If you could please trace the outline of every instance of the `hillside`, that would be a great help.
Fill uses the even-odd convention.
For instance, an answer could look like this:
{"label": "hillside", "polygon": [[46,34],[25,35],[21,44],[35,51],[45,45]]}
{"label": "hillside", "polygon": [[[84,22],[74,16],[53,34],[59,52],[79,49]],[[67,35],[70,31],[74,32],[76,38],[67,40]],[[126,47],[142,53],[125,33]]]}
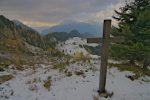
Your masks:
{"label": "hillside", "polygon": [[[1,15],[0,18],[0,39],[3,40],[9,39],[10,40],[18,40],[26,42],[31,45],[38,47],[43,48],[43,49],[51,46],[50,43],[52,41],[48,40],[44,40],[46,39],[37,32],[31,29],[31,30],[29,30],[30,28],[27,25],[26,28],[25,28],[25,24],[23,28],[22,24],[21,26],[17,24],[12,21],[11,21],[5,17]],[[26,29],[27,27],[29,28],[27,29]]]}
{"label": "hillside", "polygon": [[15,24],[15,25],[19,26],[24,29],[29,30],[35,31],[35,30],[28,26],[17,20],[13,20],[13,21]]}
{"label": "hillside", "polygon": [[[0,17],[0,57],[4,58],[8,58],[12,60],[12,59],[15,60],[17,59],[14,57],[18,56],[19,57],[18,59],[24,58],[24,56],[33,55],[38,55],[36,54],[45,55],[45,54],[52,55],[60,55],[62,54],[58,52],[60,51],[55,50],[56,43],[63,42],[64,42],[69,39],[74,37],[78,37],[83,38],[83,34],[79,33],[77,30],[73,30],[67,33],[68,32],[58,32],[50,33],[44,36],[39,34],[39,33],[33,30],[29,27],[26,25],[24,25],[20,22],[12,21],[8,19],[2,15]],[[54,49],[52,52],[51,49]],[[28,59],[30,58],[25,58]]]}
{"label": "hillside", "polygon": [[[3,65],[8,65],[12,63],[15,64],[19,65],[22,64],[29,63],[29,60],[34,58],[34,59],[36,58],[36,62],[39,62],[39,60],[37,57],[33,57],[35,56],[39,56],[43,55],[48,54],[47,49],[50,48],[55,48],[55,41],[49,39],[49,40],[42,36],[37,32],[36,31],[23,28],[19,25],[8,19],[2,15],[0,15],[0,66]],[[46,58],[41,58],[44,59]]]}
{"label": "hillside", "polygon": [[83,55],[90,55],[88,56],[99,58],[99,56],[98,56],[100,52],[100,48],[98,48],[98,51],[99,52],[95,52],[99,46],[99,45],[95,43],[94,45],[94,43],[90,44],[87,43],[86,39],[84,39],[77,37],[73,37],[75,38],[71,38],[63,42],[60,42],[56,47],[61,51],[68,55],[74,56],[76,53],[83,53]]}
{"label": "hillside", "polygon": [[21,30],[21,28],[16,26],[14,23],[3,16],[1,14],[0,19],[0,49],[1,47],[0,51],[3,52],[15,52],[19,51],[17,52],[21,51],[28,52],[27,48],[24,46],[24,41],[22,36],[21,38],[21,33],[25,30]]}

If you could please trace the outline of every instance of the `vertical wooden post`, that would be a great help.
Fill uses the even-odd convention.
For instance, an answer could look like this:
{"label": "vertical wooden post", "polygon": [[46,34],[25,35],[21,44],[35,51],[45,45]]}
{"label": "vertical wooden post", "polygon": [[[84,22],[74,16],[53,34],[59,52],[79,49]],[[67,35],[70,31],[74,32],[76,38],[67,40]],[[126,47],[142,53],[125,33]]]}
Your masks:
{"label": "vertical wooden post", "polygon": [[108,55],[109,43],[112,42],[123,42],[125,41],[124,37],[112,37],[110,38],[111,22],[111,20],[107,19],[108,20],[104,20],[103,31],[103,38],[87,38],[87,43],[102,43],[101,58],[100,72],[99,87],[99,93],[102,94],[100,93],[105,93],[106,91],[105,92],[106,79],[107,71],[108,57],[109,53]]}
{"label": "vertical wooden post", "polygon": [[103,39],[102,48],[101,61],[100,72],[99,87],[99,93],[104,93],[105,91],[106,80],[107,70],[108,56],[109,42],[110,36],[111,24],[111,20],[104,20],[103,33]]}

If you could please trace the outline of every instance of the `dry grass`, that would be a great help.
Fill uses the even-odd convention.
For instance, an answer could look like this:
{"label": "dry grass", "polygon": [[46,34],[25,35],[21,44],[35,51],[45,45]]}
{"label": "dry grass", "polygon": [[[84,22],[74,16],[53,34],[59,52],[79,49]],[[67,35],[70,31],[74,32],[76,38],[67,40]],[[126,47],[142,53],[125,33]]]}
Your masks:
{"label": "dry grass", "polygon": [[112,67],[116,67],[121,71],[130,71],[134,73],[136,75],[130,76],[127,77],[131,79],[131,80],[135,80],[139,78],[139,77],[146,76],[150,76],[150,70],[145,70],[141,68],[141,67],[136,65],[122,64],[114,64],[110,63],[109,66]]}
{"label": "dry grass", "polygon": [[43,86],[49,91],[50,91],[51,83],[51,77],[48,77],[46,81],[45,79]]}
{"label": "dry grass", "polygon": [[12,79],[14,76],[12,75],[3,75],[1,76],[0,77],[0,84],[1,84]]}
{"label": "dry grass", "polygon": [[99,95],[97,95],[95,96],[94,94],[93,99],[94,100],[99,100]]}

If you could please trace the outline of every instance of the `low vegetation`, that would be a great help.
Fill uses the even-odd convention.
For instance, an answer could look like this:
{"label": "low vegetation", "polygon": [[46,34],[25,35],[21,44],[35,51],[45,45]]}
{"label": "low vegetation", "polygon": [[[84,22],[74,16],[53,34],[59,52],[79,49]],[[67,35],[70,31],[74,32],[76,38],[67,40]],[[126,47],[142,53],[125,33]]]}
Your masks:
{"label": "low vegetation", "polygon": [[90,56],[88,54],[84,55],[83,52],[76,52],[74,56],[74,58],[76,61],[80,61],[87,62],[85,61],[90,62]]}
{"label": "low vegetation", "polygon": [[65,54],[57,49],[53,48],[49,48],[47,49],[48,55],[50,55],[54,57],[64,57],[65,55]]}
{"label": "low vegetation", "polygon": [[59,60],[58,58],[57,60],[53,66],[54,69],[59,69],[61,71],[67,67],[67,66],[76,62],[73,58],[68,55],[64,55],[60,57],[59,56]]}
{"label": "low vegetation", "polygon": [[81,71],[75,71],[75,74],[79,76],[82,75],[80,76],[84,76],[84,74],[83,70],[79,70]]}
{"label": "low vegetation", "polygon": [[110,63],[109,66],[112,67],[116,67],[121,71],[130,71],[134,73],[136,75],[130,76],[126,76],[132,80],[135,80],[143,76],[150,76],[150,70],[145,70],[140,67],[136,65],[124,64],[114,64]]}
{"label": "low vegetation", "polygon": [[99,95],[95,95],[97,96],[93,96],[93,100],[99,100]]}
{"label": "low vegetation", "polygon": [[48,77],[46,81],[45,79],[43,86],[49,91],[50,91],[51,83],[51,77]]}
{"label": "low vegetation", "polygon": [[67,66],[67,64],[63,62],[61,62],[59,63],[54,65],[53,68],[56,69],[62,70],[66,67],[64,66]]}
{"label": "low vegetation", "polygon": [[7,59],[2,59],[4,60],[0,60],[0,66],[6,67],[12,64],[12,61],[11,61]]}
{"label": "low vegetation", "polygon": [[101,47],[101,45],[95,46],[96,47],[85,45],[82,46],[90,53],[94,55],[100,55]]}
{"label": "low vegetation", "polygon": [[68,65],[73,63],[74,62],[70,62],[68,59],[67,61],[61,62],[58,63],[53,65],[53,68],[56,69],[62,70],[65,69],[66,65],[67,67]]}
{"label": "low vegetation", "polygon": [[67,76],[69,77],[72,76],[72,72],[67,72],[66,75]]}
{"label": "low vegetation", "polygon": [[0,84],[1,84],[12,79],[14,76],[12,75],[3,75],[1,76],[0,77]]}

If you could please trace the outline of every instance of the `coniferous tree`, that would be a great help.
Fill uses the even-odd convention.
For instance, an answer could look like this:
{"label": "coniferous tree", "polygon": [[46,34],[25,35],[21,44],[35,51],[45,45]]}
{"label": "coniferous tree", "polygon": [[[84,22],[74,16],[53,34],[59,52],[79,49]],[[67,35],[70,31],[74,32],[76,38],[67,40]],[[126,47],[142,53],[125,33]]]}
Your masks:
{"label": "coniferous tree", "polygon": [[131,2],[126,1],[126,5],[125,6],[120,8],[120,12],[115,10],[116,15],[112,17],[115,19],[119,22],[118,25],[118,27],[113,27],[111,32],[113,36],[122,36],[125,38],[125,42],[121,43],[117,43],[112,45],[111,48],[111,52],[112,56],[120,58],[128,59],[130,62],[130,64],[134,64],[136,60],[137,61],[142,61],[145,59],[146,59],[150,58],[150,1],[148,0],[135,0]]}

